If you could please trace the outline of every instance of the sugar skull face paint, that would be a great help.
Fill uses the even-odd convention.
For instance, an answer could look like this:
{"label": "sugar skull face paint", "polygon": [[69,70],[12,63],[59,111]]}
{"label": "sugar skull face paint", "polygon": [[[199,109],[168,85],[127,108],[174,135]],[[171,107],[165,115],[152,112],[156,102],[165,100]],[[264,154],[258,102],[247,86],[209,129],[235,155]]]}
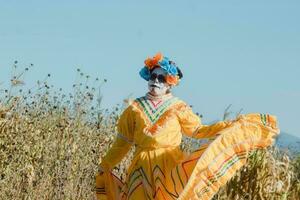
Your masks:
{"label": "sugar skull face paint", "polygon": [[148,88],[150,93],[155,96],[158,96],[166,94],[169,89],[170,89],[170,85],[166,83],[165,78],[165,77],[167,74],[167,72],[163,69],[158,67],[153,70],[151,74],[150,79],[148,82]]}

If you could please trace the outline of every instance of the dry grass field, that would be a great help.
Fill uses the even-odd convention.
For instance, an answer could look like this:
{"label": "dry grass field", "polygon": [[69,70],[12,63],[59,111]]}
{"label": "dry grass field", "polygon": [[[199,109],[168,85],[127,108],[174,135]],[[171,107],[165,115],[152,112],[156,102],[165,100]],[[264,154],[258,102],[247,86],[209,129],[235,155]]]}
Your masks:
{"label": "dry grass field", "polygon": [[[33,89],[26,89],[21,75],[30,69],[26,68],[12,77],[10,88],[0,88],[1,99],[0,106],[0,200],[17,199],[33,200],[48,199],[95,199],[93,191],[95,175],[99,161],[99,157],[104,154],[113,141],[116,133],[115,125],[123,106],[118,104],[113,110],[106,110],[101,108],[101,95],[100,90],[105,80],[101,81],[98,79],[92,80],[78,69],[78,79],[73,86],[73,93],[67,95],[60,89],[56,90],[53,86],[47,84],[47,79],[39,81]],[[248,165],[238,172],[230,182],[215,195],[214,200],[237,199],[289,199],[293,200],[300,199],[300,157],[292,159],[285,153],[273,147],[262,151],[254,152],[249,159]],[[130,161],[131,153],[115,168],[115,173],[124,178],[124,172]]]}

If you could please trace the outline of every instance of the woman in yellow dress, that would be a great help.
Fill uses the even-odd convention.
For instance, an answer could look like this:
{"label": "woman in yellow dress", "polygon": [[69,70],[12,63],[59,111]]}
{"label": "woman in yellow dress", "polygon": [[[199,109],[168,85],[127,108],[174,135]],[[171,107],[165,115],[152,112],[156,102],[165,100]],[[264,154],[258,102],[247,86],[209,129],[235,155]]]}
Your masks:
{"label": "woman in yellow dress", "polygon": [[[136,200],[211,199],[216,192],[244,165],[249,154],[252,150],[268,147],[274,142],[274,138],[279,132],[275,115],[254,113],[243,115],[232,121],[221,121],[211,125],[203,125],[200,118],[193,112],[190,106],[172,94],[170,89],[178,83],[182,77],[182,71],[169,59],[158,52],[153,58],[145,59],[145,65],[140,72],[141,77],[148,81],[149,92],[144,96],[136,99],[124,110],[119,119],[117,126],[118,134],[112,146],[103,158],[100,164],[100,171],[96,177],[96,195],[98,199],[119,200]],[[133,145],[137,146],[133,160],[127,171],[126,181],[122,183],[112,172],[113,167],[119,163]],[[198,139],[207,138],[209,142],[189,154],[183,152],[180,148],[182,134]]]}

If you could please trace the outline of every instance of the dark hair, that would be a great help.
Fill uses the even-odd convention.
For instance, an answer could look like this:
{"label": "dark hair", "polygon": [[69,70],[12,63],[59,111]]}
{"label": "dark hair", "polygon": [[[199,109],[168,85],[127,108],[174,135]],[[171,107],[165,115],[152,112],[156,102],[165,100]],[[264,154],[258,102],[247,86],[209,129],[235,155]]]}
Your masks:
{"label": "dark hair", "polygon": [[183,74],[181,70],[177,67],[177,68],[179,79],[183,78]]}
{"label": "dark hair", "polygon": [[[178,73],[177,75],[179,76],[179,79],[183,78],[183,74],[181,70],[180,70],[178,66],[176,66],[175,62],[171,61],[169,61],[169,64],[175,65],[177,69]],[[150,73],[151,75],[154,70],[155,69],[161,67],[157,65],[158,66],[154,66],[150,71]]]}

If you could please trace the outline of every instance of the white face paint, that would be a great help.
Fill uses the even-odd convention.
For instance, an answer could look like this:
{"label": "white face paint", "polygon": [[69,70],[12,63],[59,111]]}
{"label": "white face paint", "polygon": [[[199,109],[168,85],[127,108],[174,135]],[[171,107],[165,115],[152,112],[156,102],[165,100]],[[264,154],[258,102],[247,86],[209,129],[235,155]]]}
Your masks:
{"label": "white face paint", "polygon": [[[159,96],[163,95],[167,93],[168,89],[170,89],[170,85],[168,83],[164,82],[163,83],[158,81],[158,78],[154,79],[156,80],[149,80],[148,83],[148,88],[150,93],[154,96]],[[160,68],[155,68],[152,72],[152,74],[161,75],[167,76],[167,73],[164,69]]]}

